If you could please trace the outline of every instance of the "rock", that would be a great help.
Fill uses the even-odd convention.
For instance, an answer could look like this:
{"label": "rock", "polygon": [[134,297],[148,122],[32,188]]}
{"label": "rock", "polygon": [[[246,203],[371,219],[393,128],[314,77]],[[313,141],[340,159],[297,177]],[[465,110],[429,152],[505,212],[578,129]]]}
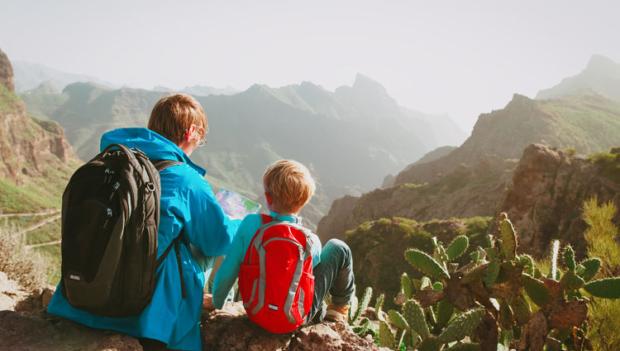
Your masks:
{"label": "rock", "polygon": [[42,312],[36,313],[5,311],[0,311],[0,350],[20,350],[37,351],[66,350],[119,351],[134,351],[142,350],[142,347],[137,339],[127,336],[120,335],[112,332],[90,329],[65,320],[53,317]]}
{"label": "rock", "polygon": [[29,178],[50,177],[50,174],[59,174],[62,168],[66,174],[73,170],[77,161],[60,125],[56,122],[38,120],[30,117],[22,100],[13,93],[13,70],[7,55],[0,51],[0,85],[7,87],[9,91],[0,88],[0,122],[2,126],[0,130],[0,178],[12,181],[18,185],[25,183]]}
{"label": "rock", "polygon": [[[552,238],[560,238],[565,242],[572,244],[580,258],[586,249],[583,234],[588,227],[582,217],[583,213],[582,208],[583,202],[597,196],[599,203],[611,201],[620,207],[620,181],[611,174],[606,173],[606,168],[593,162],[541,144],[534,144],[527,147],[514,173],[512,182],[498,211],[506,212],[517,228],[521,250],[540,257],[546,255]],[[620,212],[614,220],[616,224],[620,223]]]}
{"label": "rock", "polygon": [[28,294],[16,281],[10,280],[4,272],[0,272],[0,311],[5,310],[13,310],[19,302],[19,301],[27,298]]}
{"label": "rock", "polygon": [[9,91],[13,92],[15,88],[14,83],[13,77],[14,79],[13,69],[11,64],[6,54],[0,49],[0,85],[4,85]]}
{"label": "rock", "polygon": [[306,326],[291,334],[274,335],[264,331],[249,321],[240,302],[228,305],[222,310],[216,310],[205,316],[203,322],[204,342],[203,346],[204,350],[230,350],[271,351],[275,350],[298,351],[323,350],[327,351],[344,350],[350,351],[373,350],[380,350],[371,340],[364,339],[358,336],[345,326],[327,322]]}
{"label": "rock", "polygon": [[[18,284],[8,279],[4,273],[0,272],[0,309],[8,309],[0,312],[0,350],[28,350],[32,351],[55,350],[124,351],[143,350],[137,339],[112,332],[91,329],[63,319],[47,314],[45,309],[54,290],[48,287],[34,291],[30,294],[25,293]],[[284,350],[288,351],[335,350],[359,351],[364,350],[379,350],[371,340],[360,338],[346,326],[328,322],[306,326],[294,333],[281,335],[271,334],[252,324],[248,319],[241,302],[226,305],[224,310],[213,310],[203,316],[202,327],[204,338],[204,350],[214,351],[223,350],[229,351],[240,350],[261,351]]]}

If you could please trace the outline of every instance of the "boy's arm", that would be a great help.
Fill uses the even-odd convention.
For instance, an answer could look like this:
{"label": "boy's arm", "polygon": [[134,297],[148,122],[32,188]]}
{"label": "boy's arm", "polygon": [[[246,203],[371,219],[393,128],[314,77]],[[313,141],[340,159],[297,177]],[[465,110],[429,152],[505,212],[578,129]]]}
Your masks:
{"label": "boy's arm", "polygon": [[248,243],[243,239],[251,229],[252,225],[250,217],[246,217],[241,224],[237,234],[234,239],[229,251],[216,274],[213,287],[213,304],[215,308],[221,309],[227,297],[229,292],[238,276],[240,266],[244,258]]}
{"label": "boy's arm", "polygon": [[231,244],[239,226],[240,220],[232,220],[226,215],[220,205],[217,201],[211,187],[205,179],[201,178],[191,183],[188,192],[187,204],[189,213],[189,218],[185,224],[185,233],[188,237],[189,241],[195,246],[206,256],[218,256],[226,254]]}
{"label": "boy's arm", "polygon": [[307,243],[311,245],[311,252],[313,260],[313,267],[316,267],[320,262],[320,258],[322,250],[322,245],[320,240],[316,234],[312,233],[308,236],[309,243]]}

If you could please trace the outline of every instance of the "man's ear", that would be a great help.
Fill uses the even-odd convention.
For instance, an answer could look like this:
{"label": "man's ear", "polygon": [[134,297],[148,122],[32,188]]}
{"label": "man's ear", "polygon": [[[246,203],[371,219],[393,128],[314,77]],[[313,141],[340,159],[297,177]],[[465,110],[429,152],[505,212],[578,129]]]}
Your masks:
{"label": "man's ear", "polygon": [[191,137],[193,136],[195,131],[196,131],[196,126],[192,124],[186,131],[184,135],[184,139],[186,142],[190,142]]}

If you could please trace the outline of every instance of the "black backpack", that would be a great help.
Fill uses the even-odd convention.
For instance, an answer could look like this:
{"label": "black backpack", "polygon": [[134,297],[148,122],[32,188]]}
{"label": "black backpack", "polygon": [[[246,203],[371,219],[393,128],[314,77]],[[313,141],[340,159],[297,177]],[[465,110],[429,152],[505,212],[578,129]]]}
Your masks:
{"label": "black backpack", "polygon": [[185,293],[179,250],[183,232],[172,242],[158,260],[157,256],[161,190],[159,171],[181,163],[168,160],[152,161],[141,151],[118,144],[112,144],[73,174],[64,192],[62,202],[61,246],[62,256],[62,292],[72,306],[98,315],[118,317],[138,314],[150,303],[156,283],[156,270],[174,246],[177,258],[183,298]]}

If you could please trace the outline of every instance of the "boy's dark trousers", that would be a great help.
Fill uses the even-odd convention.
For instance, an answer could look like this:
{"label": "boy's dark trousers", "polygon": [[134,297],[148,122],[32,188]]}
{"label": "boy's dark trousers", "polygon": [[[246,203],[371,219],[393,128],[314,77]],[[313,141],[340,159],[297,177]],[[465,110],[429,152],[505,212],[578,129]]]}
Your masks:
{"label": "boy's dark trousers", "polygon": [[328,291],[331,296],[331,302],[335,305],[345,305],[349,304],[355,292],[352,256],[351,251],[347,244],[340,240],[336,239],[331,239],[323,247],[320,257],[320,263],[314,267],[313,272],[315,280],[313,304],[308,319],[317,322],[323,320],[326,312],[323,306],[323,301]]}

